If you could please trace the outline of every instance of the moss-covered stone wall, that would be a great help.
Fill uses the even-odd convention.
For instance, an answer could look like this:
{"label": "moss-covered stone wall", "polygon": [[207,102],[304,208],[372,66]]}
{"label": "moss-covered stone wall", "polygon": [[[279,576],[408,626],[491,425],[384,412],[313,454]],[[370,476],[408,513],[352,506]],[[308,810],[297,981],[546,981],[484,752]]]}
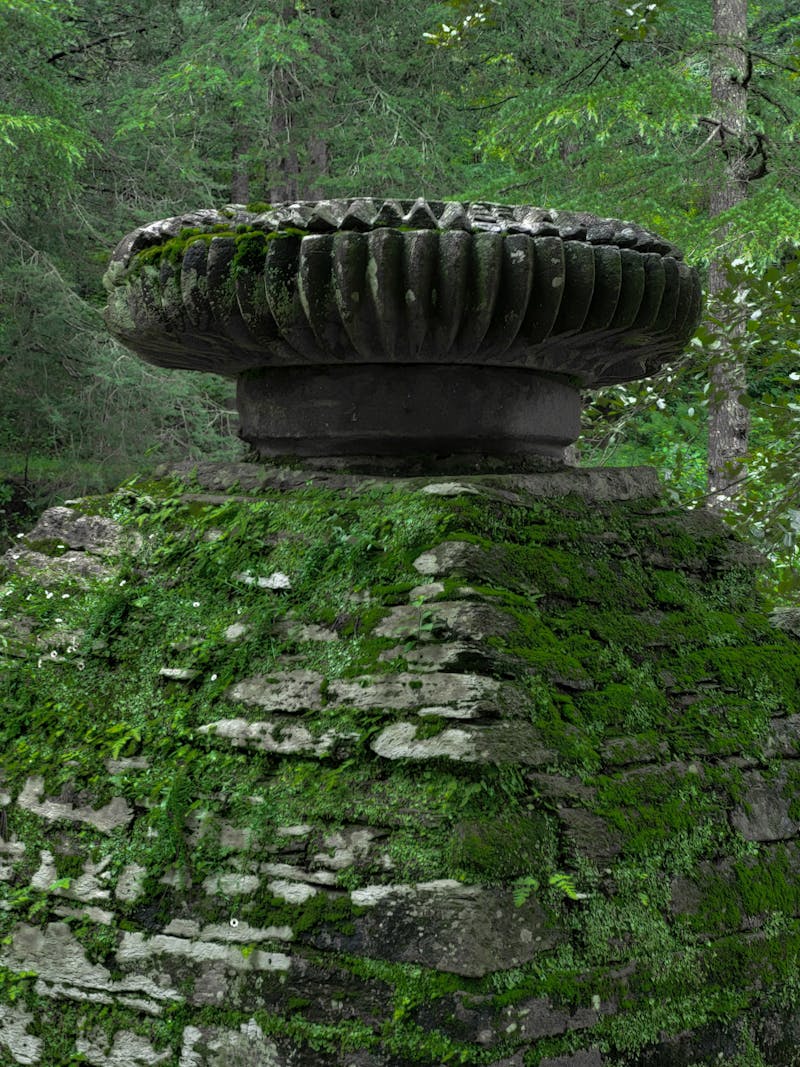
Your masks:
{"label": "moss-covered stone wall", "polygon": [[599,1067],[603,1065],[794,1064],[800,1042],[800,694],[800,641],[772,626],[755,592],[760,560],[715,518],[665,505],[649,472],[594,472],[399,481],[210,466],[51,511],[6,555],[0,579],[0,1064],[346,1065],[376,1067],[453,1063],[522,1067]]}

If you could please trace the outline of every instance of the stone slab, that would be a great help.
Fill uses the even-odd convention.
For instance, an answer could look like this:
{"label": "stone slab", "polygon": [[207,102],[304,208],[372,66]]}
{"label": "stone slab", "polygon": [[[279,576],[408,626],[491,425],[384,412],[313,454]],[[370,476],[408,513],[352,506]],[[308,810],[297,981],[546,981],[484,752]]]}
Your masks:
{"label": "stone slab", "polygon": [[556,762],[558,754],[544,746],[536,730],[523,724],[501,724],[482,726],[465,723],[456,728],[448,727],[432,736],[418,735],[421,725],[411,722],[397,722],[383,729],[369,745],[377,755],[387,759],[402,759],[423,760],[443,758],[470,763],[518,764],[523,766],[536,767],[551,765]]}
{"label": "stone slab", "polygon": [[301,724],[265,721],[251,721],[240,718],[218,720],[198,728],[197,732],[208,737],[227,739],[233,747],[257,749],[282,755],[293,755],[326,756],[338,751],[342,752],[349,751],[359,734],[353,731],[327,729],[315,735],[311,730]]}
{"label": "stone slab", "polygon": [[40,1038],[28,1032],[34,1020],[34,1015],[21,1006],[4,1003],[0,1012],[0,1052],[5,1048],[12,1058],[13,1063],[25,1065],[40,1064],[42,1043]]}
{"label": "stone slab", "polygon": [[459,639],[482,641],[491,636],[506,636],[515,630],[517,624],[511,615],[490,604],[464,601],[436,601],[428,606],[400,605],[391,609],[373,631],[375,636],[396,639],[406,638],[425,642],[447,634]]}
{"label": "stone slab", "polygon": [[107,994],[143,994],[153,1006],[152,1010],[158,1011],[162,1002],[176,1001],[182,999],[177,991],[162,985],[151,977],[143,974],[129,974],[119,979],[113,978],[108,968],[98,963],[90,963],[83,948],[66,923],[52,922],[41,928],[22,923],[13,930],[10,943],[0,951],[0,964],[14,971],[35,971],[41,981],[52,984],[50,992],[57,996],[62,987],[70,986],[77,991],[76,999],[90,999],[93,993],[105,994],[101,1002],[109,1002]]}
{"label": "stone slab", "polygon": [[32,546],[44,541],[59,543],[65,547],[100,555],[115,555],[125,548],[135,548],[141,545],[141,536],[138,532],[126,529],[110,518],[83,513],[73,508],[58,506],[45,510],[32,530],[27,533],[25,540]]}
{"label": "stone slab", "polygon": [[51,798],[42,798],[44,787],[44,778],[33,776],[28,778],[17,800],[19,806],[49,821],[65,820],[88,824],[105,833],[109,833],[115,829],[129,824],[133,818],[133,810],[124,798],[116,797],[99,809],[94,809],[88,806],[78,806]]}
{"label": "stone slab", "polygon": [[[628,500],[660,497],[662,489],[657,471],[653,467],[577,468],[536,458],[539,469],[522,473],[502,473],[502,461],[495,463],[491,473],[474,473],[462,468],[458,484],[472,487],[478,494],[496,489],[522,493],[529,498],[556,498],[574,494],[588,501]],[[357,492],[369,491],[381,486],[419,491],[424,486],[448,483],[448,476],[391,477],[351,474],[315,469],[306,462],[301,469],[257,463],[197,463],[186,461],[161,467],[157,473],[161,476],[172,476],[207,489],[224,490],[238,487],[246,491],[286,490],[308,486]],[[476,456],[476,464],[486,457]],[[344,456],[341,463],[346,466],[348,459]]]}
{"label": "stone slab", "polygon": [[339,705],[361,709],[375,708],[396,711],[404,711],[432,705],[441,705],[477,709],[489,715],[520,705],[523,697],[516,687],[482,675],[441,672],[418,674],[403,672],[373,676],[366,675],[350,679],[330,678],[324,686],[322,674],[305,670],[293,670],[270,675],[257,675],[234,684],[226,692],[227,699],[259,707],[272,712],[294,713]]}
{"label": "stone slab", "polygon": [[[745,771],[742,776],[743,792],[742,802],[729,814],[731,824],[746,840],[763,842],[790,839],[800,835],[800,821],[789,813],[794,799],[789,783],[787,770],[783,768],[777,777],[768,779],[759,771]],[[800,788],[795,787],[795,794],[800,799]]]}
{"label": "stone slab", "polygon": [[468,977],[481,977],[491,972],[521,966],[562,941],[563,934],[552,923],[533,896],[520,907],[514,906],[511,891],[464,885],[451,879],[413,885],[380,885],[351,892],[353,903],[368,910],[354,920],[355,933],[347,934],[334,930],[309,932],[309,938],[314,945],[396,962],[415,963]]}

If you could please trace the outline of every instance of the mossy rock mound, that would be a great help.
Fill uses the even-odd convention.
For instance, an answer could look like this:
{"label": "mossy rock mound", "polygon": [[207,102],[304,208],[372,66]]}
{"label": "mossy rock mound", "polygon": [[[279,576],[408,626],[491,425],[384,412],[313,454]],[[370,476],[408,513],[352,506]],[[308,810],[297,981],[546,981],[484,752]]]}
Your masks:
{"label": "mossy rock mound", "polygon": [[400,1067],[448,1063],[552,1067],[795,1063],[800,1032],[798,957],[800,946],[800,641],[771,623],[756,592],[762,560],[711,516],[666,505],[648,472],[586,472],[401,480],[208,465],[47,513],[32,536],[5,555],[0,574],[0,808],[0,1064],[230,1064]]}

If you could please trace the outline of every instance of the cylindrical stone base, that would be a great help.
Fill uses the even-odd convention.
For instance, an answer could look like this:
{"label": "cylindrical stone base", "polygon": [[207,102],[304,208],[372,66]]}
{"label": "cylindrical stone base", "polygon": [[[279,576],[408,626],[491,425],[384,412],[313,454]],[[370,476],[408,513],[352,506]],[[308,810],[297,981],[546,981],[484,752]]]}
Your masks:
{"label": "cylindrical stone base", "polygon": [[507,457],[510,462],[538,456],[562,459],[565,448],[577,438],[580,428],[580,398],[578,390],[567,378],[536,373],[523,369],[466,365],[350,365],[342,366],[273,368],[248,372],[238,376],[237,400],[242,436],[262,457],[396,457],[398,461],[425,455]]}

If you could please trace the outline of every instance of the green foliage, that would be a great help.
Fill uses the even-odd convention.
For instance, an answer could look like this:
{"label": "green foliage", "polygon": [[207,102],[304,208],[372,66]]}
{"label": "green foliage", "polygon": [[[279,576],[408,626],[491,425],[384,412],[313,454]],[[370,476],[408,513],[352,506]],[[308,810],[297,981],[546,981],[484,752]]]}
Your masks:
{"label": "green foliage", "polygon": [[54,65],[42,62],[43,55],[57,51],[65,35],[65,22],[73,17],[75,9],[70,0],[51,0],[47,3],[38,3],[33,0],[4,0],[0,7],[0,53],[4,58],[0,81],[0,170],[4,178],[0,194],[0,220],[14,215],[23,202],[40,209],[63,203],[65,194],[75,187],[78,171],[89,152],[96,149],[97,143],[87,127],[86,119],[74,94],[68,91],[63,75]]}

